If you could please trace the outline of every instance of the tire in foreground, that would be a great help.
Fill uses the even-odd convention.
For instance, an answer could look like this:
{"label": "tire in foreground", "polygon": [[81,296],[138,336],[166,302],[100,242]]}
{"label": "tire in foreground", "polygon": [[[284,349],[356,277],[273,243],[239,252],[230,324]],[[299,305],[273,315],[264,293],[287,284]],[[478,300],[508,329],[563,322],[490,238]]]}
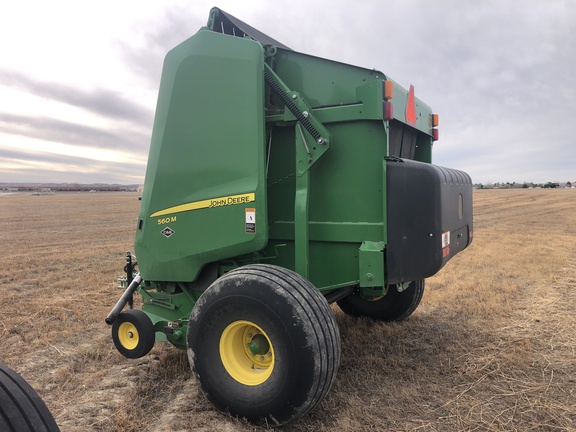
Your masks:
{"label": "tire in foreground", "polygon": [[0,431],[5,432],[59,432],[59,429],[52,415],[41,398],[33,388],[19,375],[14,371],[3,365],[0,365]]}

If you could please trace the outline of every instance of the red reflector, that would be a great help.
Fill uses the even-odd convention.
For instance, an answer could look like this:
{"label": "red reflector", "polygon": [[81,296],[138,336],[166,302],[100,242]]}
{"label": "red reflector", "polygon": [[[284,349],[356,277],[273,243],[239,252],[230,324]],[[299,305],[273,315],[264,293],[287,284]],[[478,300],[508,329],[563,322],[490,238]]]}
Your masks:
{"label": "red reflector", "polygon": [[433,129],[433,140],[436,141],[439,139],[439,133],[438,129]]}
{"label": "red reflector", "polygon": [[388,121],[393,119],[394,117],[393,107],[393,103],[389,101],[385,101],[387,102],[384,102],[383,107],[384,120]]}
{"label": "red reflector", "polygon": [[449,255],[450,253],[450,249],[451,248],[447,247],[443,249],[443,257],[445,257]]}
{"label": "red reflector", "polygon": [[406,116],[406,120],[409,125],[414,126],[416,125],[416,113],[415,106],[414,87],[415,86],[411,85],[409,91],[408,97],[407,99]]}

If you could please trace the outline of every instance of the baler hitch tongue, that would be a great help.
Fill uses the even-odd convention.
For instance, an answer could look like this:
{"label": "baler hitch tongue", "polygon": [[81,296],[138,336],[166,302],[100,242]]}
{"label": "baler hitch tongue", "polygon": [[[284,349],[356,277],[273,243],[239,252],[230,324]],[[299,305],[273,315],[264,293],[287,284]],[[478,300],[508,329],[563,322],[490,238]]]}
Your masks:
{"label": "baler hitch tongue", "polygon": [[126,289],[116,304],[108,315],[105,319],[106,324],[111,325],[113,324],[117,317],[128,302],[142,281],[142,278],[139,273],[138,273]]}

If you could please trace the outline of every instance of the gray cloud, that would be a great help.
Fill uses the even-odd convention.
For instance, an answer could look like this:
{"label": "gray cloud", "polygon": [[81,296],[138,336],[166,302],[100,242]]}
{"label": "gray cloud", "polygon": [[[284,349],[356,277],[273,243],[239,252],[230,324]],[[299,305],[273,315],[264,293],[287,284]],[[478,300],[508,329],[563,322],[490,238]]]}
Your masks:
{"label": "gray cloud", "polygon": [[[24,181],[34,183],[43,182],[98,183],[102,182],[123,184],[130,183],[140,183],[139,178],[143,175],[144,169],[141,164],[131,163],[109,162],[96,161],[80,157],[61,155],[57,155],[50,153],[36,152],[32,155],[28,152],[0,149],[0,160],[11,163],[16,168],[4,168],[0,173],[0,182],[20,182]],[[32,160],[35,166],[39,161],[43,165],[27,168],[30,164]],[[22,179],[22,170],[26,171],[27,175],[25,180]],[[44,168],[44,164],[51,164],[53,168]]]}
{"label": "gray cloud", "polygon": [[[527,181],[576,180],[576,155],[572,127],[572,114],[576,110],[576,10],[571,3],[561,0],[537,0],[528,4],[521,0],[469,2],[458,0],[419,1],[415,0],[305,2],[297,0],[279,0],[269,7],[253,8],[241,2],[232,2],[223,9],[297,51],[365,67],[379,69],[406,87],[414,83],[417,95],[440,114],[440,141],[434,145],[435,163],[468,171],[476,181]],[[5,131],[58,141],[99,147],[146,151],[154,106],[140,107],[118,91],[107,89],[88,91],[75,88],[72,84],[46,83],[19,72],[0,71],[0,81],[37,95],[80,107],[105,117],[126,120],[143,131],[128,134],[123,131],[106,130],[51,120],[2,115],[0,127]],[[133,72],[139,85],[157,92],[163,59],[167,51],[195,33],[206,22],[210,8],[205,2],[190,2],[184,5],[166,9],[153,20],[139,24],[142,36],[141,46],[118,40],[118,51],[126,67]]]}
{"label": "gray cloud", "polygon": [[56,82],[46,82],[35,79],[25,74],[4,69],[0,71],[0,84],[15,88],[31,94],[81,108],[99,115],[115,119],[128,120],[146,127],[151,127],[153,116],[152,107],[143,107],[134,103],[118,92],[104,88],[93,90],[84,90],[76,86],[71,86]]}
{"label": "gray cloud", "polygon": [[152,90],[156,91],[158,88],[163,61],[168,51],[197,32],[201,26],[206,25],[209,10],[202,10],[201,14],[194,10],[189,5],[185,6],[180,5],[166,10],[152,21],[143,24],[143,45],[135,46],[124,41],[118,40],[118,47],[126,67],[134,71],[136,75],[143,79]]}
{"label": "gray cloud", "polygon": [[93,127],[51,118],[32,117],[10,114],[0,113],[0,131],[9,134],[20,135],[50,141],[81,146],[133,151],[146,151],[151,138],[148,132],[133,131],[127,128],[123,130],[105,130],[99,127]]}

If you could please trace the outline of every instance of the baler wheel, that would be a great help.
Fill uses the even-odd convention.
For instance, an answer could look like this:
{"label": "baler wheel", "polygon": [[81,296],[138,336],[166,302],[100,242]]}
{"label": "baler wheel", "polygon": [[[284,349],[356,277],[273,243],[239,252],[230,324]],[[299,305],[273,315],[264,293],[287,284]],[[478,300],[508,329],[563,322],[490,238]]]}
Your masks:
{"label": "baler wheel", "polygon": [[3,365],[0,365],[0,430],[4,432],[58,432],[60,431],[52,415],[41,398],[33,388],[19,375],[14,371]]}
{"label": "baler wheel", "polygon": [[187,339],[190,364],[203,392],[217,409],[235,416],[244,417],[256,424],[267,426],[280,426],[303,416],[315,407],[327,394],[337,373],[340,355],[340,337],[335,318],[326,300],[312,284],[294,272],[277,266],[257,264],[244,266],[229,272],[215,281],[202,295],[195,305],[190,317]]}
{"label": "baler wheel", "polygon": [[143,311],[134,309],[130,309],[120,313],[112,325],[112,336],[114,344],[119,352],[127,358],[134,359],[142,357],[150,352],[154,345],[155,339],[155,334],[154,327],[149,317]]}
{"label": "baler wheel", "polygon": [[417,308],[422,298],[426,281],[422,279],[411,282],[407,289],[401,292],[394,287],[390,287],[387,294],[371,301],[365,300],[356,292],[338,301],[337,303],[341,310],[348,315],[359,317],[368,317],[377,320],[389,322],[392,321],[400,321],[410,316]]}

